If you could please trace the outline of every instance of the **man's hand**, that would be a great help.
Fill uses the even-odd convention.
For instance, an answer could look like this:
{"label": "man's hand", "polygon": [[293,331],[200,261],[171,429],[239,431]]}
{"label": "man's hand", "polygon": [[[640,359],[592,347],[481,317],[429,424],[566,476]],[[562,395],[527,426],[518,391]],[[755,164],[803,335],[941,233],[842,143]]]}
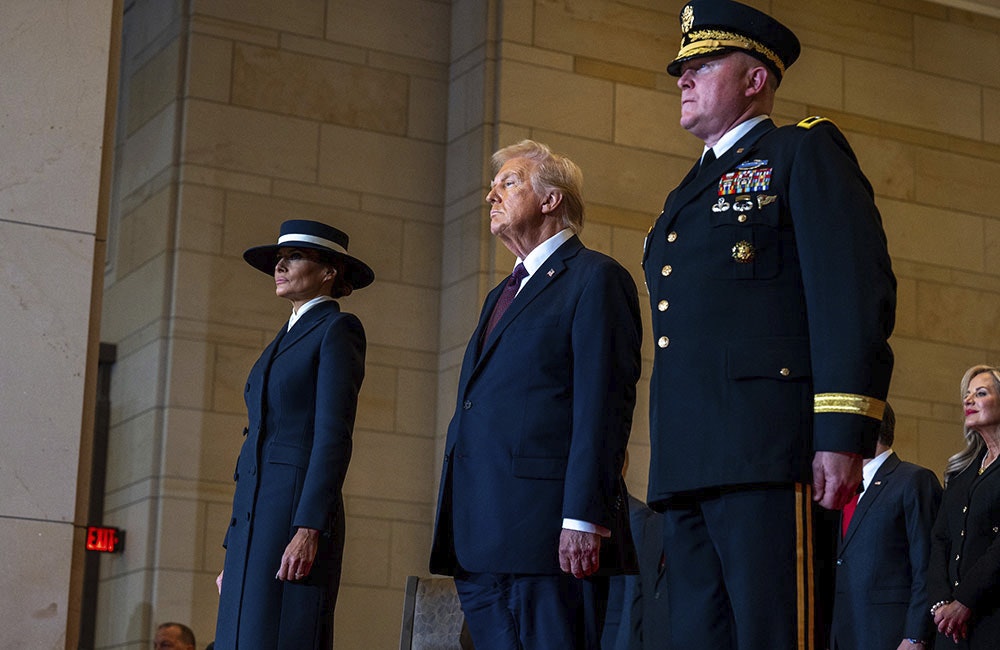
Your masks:
{"label": "man's hand", "polygon": [[599,567],[599,554],[601,543],[601,538],[599,534],[566,529],[562,529],[560,537],[559,552],[560,566],[563,571],[572,575],[577,578],[584,578],[596,572]]}
{"label": "man's hand", "polygon": [[816,451],[812,465],[813,473],[813,499],[825,508],[833,510],[840,509],[852,499],[862,479],[862,472],[863,460],[859,454],[827,451]]}

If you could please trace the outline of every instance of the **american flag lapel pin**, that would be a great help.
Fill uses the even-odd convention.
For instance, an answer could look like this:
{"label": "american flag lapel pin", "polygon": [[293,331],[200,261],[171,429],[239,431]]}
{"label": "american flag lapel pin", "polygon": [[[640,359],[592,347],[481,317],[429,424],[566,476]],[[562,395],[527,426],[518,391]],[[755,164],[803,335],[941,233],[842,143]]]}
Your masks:
{"label": "american flag lapel pin", "polygon": [[554,274],[554,269],[549,269],[547,273],[547,276],[551,278]]}

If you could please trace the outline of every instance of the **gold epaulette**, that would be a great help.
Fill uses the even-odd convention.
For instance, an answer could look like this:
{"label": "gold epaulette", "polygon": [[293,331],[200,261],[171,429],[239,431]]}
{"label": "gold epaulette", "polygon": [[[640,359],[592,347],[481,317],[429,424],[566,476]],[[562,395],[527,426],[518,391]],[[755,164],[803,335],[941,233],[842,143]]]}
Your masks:
{"label": "gold epaulette", "polygon": [[885,402],[876,398],[862,395],[842,393],[819,393],[814,395],[814,413],[842,413],[866,416],[881,421],[886,406]]}
{"label": "gold epaulette", "polygon": [[833,124],[832,120],[824,117],[818,116],[812,116],[800,121],[797,125],[799,128],[809,129],[818,124],[825,122],[829,122]]}

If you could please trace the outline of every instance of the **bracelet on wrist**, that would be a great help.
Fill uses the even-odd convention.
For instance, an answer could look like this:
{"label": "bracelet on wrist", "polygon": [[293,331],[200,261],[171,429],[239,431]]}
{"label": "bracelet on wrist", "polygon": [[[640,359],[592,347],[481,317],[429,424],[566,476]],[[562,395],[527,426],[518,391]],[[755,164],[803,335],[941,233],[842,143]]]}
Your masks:
{"label": "bracelet on wrist", "polygon": [[936,603],[930,607],[930,615],[933,617],[936,613],[937,609],[943,606],[952,602],[951,600],[941,600]]}

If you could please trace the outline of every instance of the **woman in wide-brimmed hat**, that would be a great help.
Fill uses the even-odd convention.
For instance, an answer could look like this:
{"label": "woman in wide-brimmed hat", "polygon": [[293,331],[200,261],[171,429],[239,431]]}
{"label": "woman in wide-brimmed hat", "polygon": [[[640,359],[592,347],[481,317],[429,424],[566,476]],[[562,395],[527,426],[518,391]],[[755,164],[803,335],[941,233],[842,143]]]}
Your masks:
{"label": "woman in wide-brimmed hat", "polygon": [[363,328],[356,316],[341,311],[336,300],[372,283],[375,275],[367,265],[347,253],[348,236],[340,230],[315,221],[295,220],[283,222],[277,244],[249,248],[243,258],[252,266],[274,277],[276,295],[292,302],[292,316],[253,366],[244,390],[249,422],[234,476],[236,483],[231,522],[225,538],[225,568],[218,578],[220,601],[215,642],[217,650],[332,647],[334,610],[339,584],[345,533],[342,488],[352,450],[352,434],[359,390],[363,379],[366,342]]}

